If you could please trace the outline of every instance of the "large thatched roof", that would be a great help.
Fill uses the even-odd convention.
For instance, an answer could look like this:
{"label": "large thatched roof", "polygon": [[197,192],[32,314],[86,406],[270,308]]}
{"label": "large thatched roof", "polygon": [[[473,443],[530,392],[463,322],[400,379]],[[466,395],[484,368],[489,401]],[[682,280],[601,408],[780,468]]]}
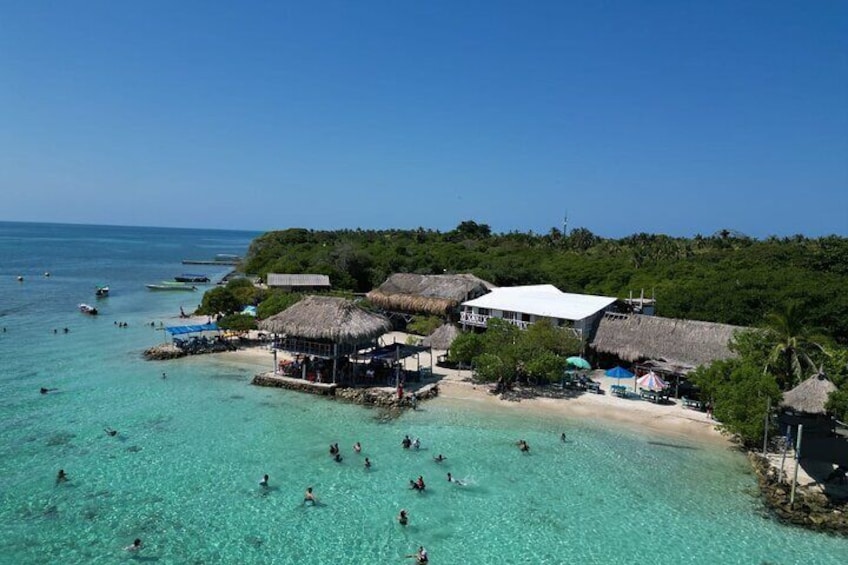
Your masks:
{"label": "large thatched roof", "polygon": [[381,285],[367,294],[367,298],[374,304],[386,310],[409,312],[423,312],[441,315],[455,308],[462,302],[481,296],[495,286],[470,274],[434,275],[425,275],[406,273],[397,273],[392,275]]}
{"label": "large thatched roof", "polygon": [[423,340],[423,344],[429,346],[434,349],[441,350],[448,350],[456,338],[459,334],[459,330],[454,324],[444,324],[438,328],[429,336]]}
{"label": "large thatched roof", "polygon": [[391,324],[384,316],[366,311],[351,301],[342,298],[332,297],[308,296],[282,312],[259,323],[260,329],[274,333],[314,340],[327,340],[335,343],[358,344],[381,335],[391,329]]}
{"label": "large thatched roof", "polygon": [[643,359],[658,359],[682,367],[694,367],[734,356],[728,346],[734,332],[745,328],[731,325],[634,314],[607,313],[601,319],[591,346],[596,352],[612,354],[623,360],[633,362]]}
{"label": "large thatched roof", "polygon": [[829,394],[837,389],[835,385],[823,375],[819,374],[811,377],[805,380],[797,386],[784,394],[782,403],[781,404],[798,412],[802,412],[810,414],[822,414],[826,413],[825,407]]}

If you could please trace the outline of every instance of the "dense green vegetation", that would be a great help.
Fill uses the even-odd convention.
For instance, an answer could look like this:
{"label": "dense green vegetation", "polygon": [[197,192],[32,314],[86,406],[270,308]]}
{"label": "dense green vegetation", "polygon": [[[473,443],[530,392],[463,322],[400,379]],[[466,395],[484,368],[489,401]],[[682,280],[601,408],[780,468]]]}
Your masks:
{"label": "dense green vegetation", "polygon": [[490,319],[485,333],[480,334],[471,332],[460,334],[454,342],[449,353],[449,361],[473,366],[476,378],[484,382],[500,382],[508,384],[516,380],[541,384],[560,381],[566,366],[566,358],[578,352],[582,343],[571,331],[553,326],[549,321],[543,320],[530,325],[525,332],[516,326],[500,319]]}
{"label": "dense green vegetation", "polygon": [[769,312],[781,310],[787,302],[797,302],[808,324],[846,345],[848,341],[848,238],[833,236],[812,239],[801,236],[756,240],[725,231],[709,237],[678,238],[641,232],[621,239],[604,239],[581,227],[565,234],[553,227],[547,234],[517,233],[493,234],[488,226],[467,220],[451,231],[415,230],[354,230],[318,231],[296,228],[266,233],[252,242],[243,269],[264,277],[268,273],[317,273],[329,275],[334,288],[365,293],[380,284],[394,272],[435,273],[470,272],[497,285],[550,283],[567,292],[590,293],[623,297],[643,290],[657,299],[657,315],[744,325],[760,325]]}

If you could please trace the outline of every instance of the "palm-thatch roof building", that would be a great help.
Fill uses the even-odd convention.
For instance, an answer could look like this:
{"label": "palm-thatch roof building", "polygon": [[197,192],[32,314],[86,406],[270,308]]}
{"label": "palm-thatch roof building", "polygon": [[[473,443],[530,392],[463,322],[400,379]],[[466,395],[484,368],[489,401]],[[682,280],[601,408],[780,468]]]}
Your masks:
{"label": "palm-thatch roof building", "polygon": [[459,334],[460,330],[455,325],[448,323],[449,324],[444,324],[438,328],[429,336],[423,340],[423,344],[432,348],[445,351],[449,349],[453,342]]}
{"label": "palm-thatch roof building", "polygon": [[455,313],[462,302],[484,295],[495,286],[471,274],[427,275],[408,273],[395,273],[377,288],[367,294],[368,300],[383,311],[411,314],[424,313],[448,317]]}
{"label": "palm-thatch roof building", "polygon": [[354,353],[360,349],[373,346],[376,338],[391,329],[391,324],[384,316],[365,310],[353,302],[342,298],[319,296],[308,296],[287,309],[259,323],[260,330],[284,336],[277,343],[278,348],[298,354],[333,360],[333,378],[335,383],[337,360]]}
{"label": "palm-thatch roof building", "polygon": [[267,286],[275,288],[280,288],[284,290],[293,291],[329,290],[331,286],[329,276],[321,274],[290,274],[268,273],[267,278]]}
{"label": "palm-thatch roof building", "polygon": [[795,387],[784,394],[781,406],[788,408],[796,412],[812,415],[822,415],[826,414],[825,406],[831,392],[837,390],[836,386],[822,374],[817,374],[805,380]]}
{"label": "palm-thatch roof building", "polygon": [[714,361],[731,358],[736,355],[729,349],[729,344],[735,332],[745,328],[732,325],[635,314],[624,314],[607,312],[601,319],[590,346],[597,353],[633,363],[645,360],[656,360],[668,367],[674,367],[678,374],[683,374],[698,366],[708,364]]}

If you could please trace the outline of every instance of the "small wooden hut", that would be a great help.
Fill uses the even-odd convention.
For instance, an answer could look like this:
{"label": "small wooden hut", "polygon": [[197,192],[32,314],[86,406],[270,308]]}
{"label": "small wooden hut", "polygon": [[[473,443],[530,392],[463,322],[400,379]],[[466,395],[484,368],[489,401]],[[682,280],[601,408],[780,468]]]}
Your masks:
{"label": "small wooden hut", "polygon": [[836,386],[822,374],[817,374],[805,380],[795,387],[784,394],[781,406],[788,408],[794,411],[810,415],[822,415],[826,414],[825,406],[831,392],[837,390]]}
{"label": "small wooden hut", "polygon": [[461,331],[453,324],[444,324],[423,340],[424,345],[429,346],[433,349],[441,350],[445,351],[449,350],[453,342]]}
{"label": "small wooden hut", "polygon": [[366,311],[351,301],[342,298],[319,296],[308,296],[282,312],[259,323],[260,329],[283,337],[277,341],[278,348],[294,353],[333,361],[332,377],[335,383],[338,360],[352,354],[365,347],[373,346],[376,338],[391,329],[391,324],[384,316]]}
{"label": "small wooden hut", "polygon": [[447,317],[456,314],[461,303],[487,293],[495,286],[471,274],[427,275],[408,273],[397,273],[391,275],[384,283],[367,294],[368,300],[382,310],[392,313],[410,314],[423,313]]}

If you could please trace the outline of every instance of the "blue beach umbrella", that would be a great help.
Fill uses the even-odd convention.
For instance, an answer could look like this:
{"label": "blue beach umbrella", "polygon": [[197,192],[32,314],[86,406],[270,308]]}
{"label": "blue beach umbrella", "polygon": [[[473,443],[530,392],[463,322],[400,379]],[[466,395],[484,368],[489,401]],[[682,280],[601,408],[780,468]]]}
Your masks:
{"label": "blue beach umbrella", "polygon": [[588,361],[581,357],[577,356],[573,356],[566,359],[567,364],[568,364],[579,369],[591,370],[591,365]]}
{"label": "blue beach umbrella", "polygon": [[620,366],[615,366],[614,368],[606,370],[604,375],[615,378],[619,380],[623,378],[631,378],[635,376],[632,372]]}

